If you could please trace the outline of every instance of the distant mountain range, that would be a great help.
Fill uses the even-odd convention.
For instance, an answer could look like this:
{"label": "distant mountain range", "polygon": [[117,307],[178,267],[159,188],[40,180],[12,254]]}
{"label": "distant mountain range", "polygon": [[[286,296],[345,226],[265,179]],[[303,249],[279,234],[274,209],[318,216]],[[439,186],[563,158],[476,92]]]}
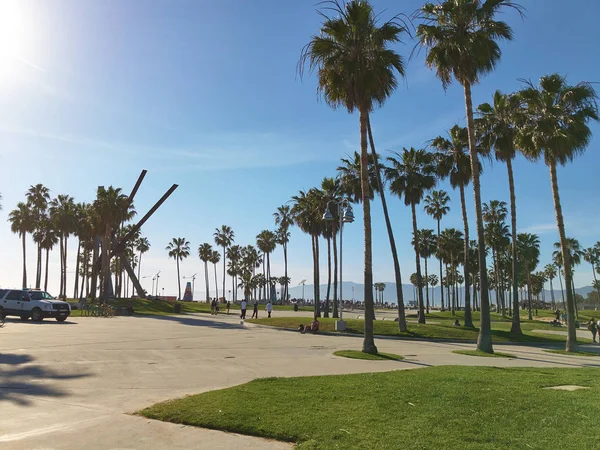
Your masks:
{"label": "distant mountain range", "polygon": [[[352,282],[343,282],[342,288],[344,300],[349,300],[364,301],[364,285]],[[389,282],[385,282],[386,287],[383,294],[384,302],[393,303],[397,303],[396,288],[395,283]],[[415,300],[414,288],[413,285],[402,284],[402,290],[405,303]],[[430,304],[435,299],[435,304],[439,305],[441,296],[440,291],[440,286],[429,290],[430,300]],[[290,298],[303,298],[303,286],[289,287]],[[313,291],[313,285],[304,285],[304,298],[312,300],[314,298]],[[590,286],[584,286],[586,287],[576,288],[576,292],[584,297],[594,289]],[[320,286],[320,296],[322,300],[326,297],[327,287],[326,283]],[[562,301],[561,290],[554,290],[554,296],[557,301]],[[550,301],[551,297],[550,290],[545,290],[546,301]],[[490,301],[495,302],[495,295],[492,290]],[[464,297],[464,288],[459,288],[460,294]],[[329,298],[333,298],[333,293],[331,293]],[[332,283],[331,289],[334,288]]]}

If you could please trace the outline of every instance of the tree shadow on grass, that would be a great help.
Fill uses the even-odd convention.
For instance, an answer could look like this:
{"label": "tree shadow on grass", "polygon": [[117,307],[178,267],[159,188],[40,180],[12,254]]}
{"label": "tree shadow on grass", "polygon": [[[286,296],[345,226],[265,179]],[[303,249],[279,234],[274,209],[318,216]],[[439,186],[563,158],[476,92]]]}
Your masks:
{"label": "tree shadow on grass", "polygon": [[152,316],[134,315],[133,318],[142,318],[172,322],[181,323],[179,324],[190,326],[207,327],[221,329],[229,329],[248,330],[243,324],[224,322],[207,318],[202,318],[195,316],[180,315],[158,316]]}
{"label": "tree shadow on grass", "polygon": [[50,384],[50,381],[63,380],[67,381],[84,377],[89,376],[89,374],[81,373],[76,373],[64,374],[33,363],[34,358],[29,355],[12,354],[0,353],[0,405],[5,401],[9,401],[21,406],[28,406],[32,404],[31,397],[64,397],[68,395],[66,391],[56,386],[56,383]]}

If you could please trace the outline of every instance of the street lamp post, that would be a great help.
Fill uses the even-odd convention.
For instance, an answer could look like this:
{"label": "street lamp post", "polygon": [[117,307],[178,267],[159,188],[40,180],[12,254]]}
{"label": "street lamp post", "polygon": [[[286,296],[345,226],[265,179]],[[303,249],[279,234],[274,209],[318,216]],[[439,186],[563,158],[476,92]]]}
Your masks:
{"label": "street lamp post", "polygon": [[156,279],[155,296],[158,296],[159,292],[159,285],[160,271],[158,271],[156,275],[155,274]]}
{"label": "street lamp post", "polygon": [[332,200],[328,202],[326,210],[323,216],[324,220],[332,221],[334,218],[329,209],[329,205],[333,203],[337,206],[338,210],[340,237],[340,249],[339,270],[340,286],[339,309],[339,320],[336,321],[335,328],[338,331],[345,331],[346,327],[346,323],[343,320],[343,279],[342,275],[343,263],[343,227],[344,223],[352,223],[354,220],[354,215],[350,204],[347,198],[343,198],[339,200]]}

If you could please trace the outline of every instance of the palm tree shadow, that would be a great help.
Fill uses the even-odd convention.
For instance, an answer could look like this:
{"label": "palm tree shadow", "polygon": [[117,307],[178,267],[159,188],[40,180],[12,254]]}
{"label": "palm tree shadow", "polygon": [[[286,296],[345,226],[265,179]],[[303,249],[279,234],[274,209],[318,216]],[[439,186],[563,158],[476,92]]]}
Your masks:
{"label": "palm tree shadow", "polygon": [[134,315],[133,318],[150,318],[154,320],[161,320],[179,323],[183,325],[215,328],[220,329],[241,329],[245,330],[247,329],[243,324],[224,322],[192,316],[188,316],[184,315],[180,316],[175,315],[169,316],[144,316]]}
{"label": "palm tree shadow", "polygon": [[67,374],[60,373],[46,367],[33,364],[34,358],[29,355],[9,354],[0,354],[0,366],[4,369],[0,371],[0,405],[5,401],[9,401],[21,406],[29,406],[32,404],[31,397],[64,397],[69,394],[64,390],[48,383],[49,380],[69,380],[81,378],[90,375],[85,373]]}

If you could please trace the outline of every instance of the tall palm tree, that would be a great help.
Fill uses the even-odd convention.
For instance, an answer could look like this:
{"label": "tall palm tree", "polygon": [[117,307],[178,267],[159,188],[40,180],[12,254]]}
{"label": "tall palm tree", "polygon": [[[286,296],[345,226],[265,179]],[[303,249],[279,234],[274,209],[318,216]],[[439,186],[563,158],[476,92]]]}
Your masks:
{"label": "tall palm tree", "polygon": [[199,246],[198,251],[198,255],[200,259],[204,262],[205,274],[206,299],[207,304],[210,302],[209,287],[208,263],[211,259],[213,251],[211,244],[207,243],[204,243]]}
{"label": "tall palm tree", "polygon": [[[284,257],[284,276],[288,279],[288,244],[290,237],[289,229],[293,224],[293,218],[291,212],[291,205],[285,204],[277,208],[277,210],[274,214],[275,223],[278,227],[277,234],[277,243],[282,246]],[[284,293],[282,297],[287,301],[289,297],[288,285],[284,285]]]}
{"label": "tall palm tree", "polygon": [[228,248],[227,255],[229,259],[228,270],[228,274],[232,277],[233,299],[234,303],[237,299],[237,278],[240,273],[241,266],[240,266],[242,255],[241,250],[243,249],[238,245],[233,245]]}
{"label": "tall palm tree", "polygon": [[[519,98],[523,104],[523,121],[518,137],[518,146],[530,159],[538,159],[543,156],[544,161],[549,168],[559,235],[563,254],[567,252],[567,242],[557,177],[557,165],[565,165],[585,150],[591,139],[591,131],[588,125],[589,120],[598,120],[597,94],[590,83],[580,83],[574,86],[568,85],[565,78],[557,74],[541,77],[538,87],[529,81],[525,83],[525,88],[519,92]],[[566,351],[576,351],[577,347],[575,323],[575,298],[568,288],[572,283],[572,261],[568,258],[563,258],[564,272],[567,294],[568,334]]]}
{"label": "tall palm tree", "polygon": [[540,248],[539,236],[529,233],[519,233],[517,237],[518,255],[520,259],[520,265],[524,273],[527,284],[528,298],[529,320],[533,320],[531,303],[532,285],[532,274],[539,262]]}
{"label": "tall palm tree", "polygon": [[217,269],[217,265],[219,262],[221,257],[219,252],[217,250],[213,250],[209,260],[213,265],[215,280],[216,297],[215,297],[218,301],[219,297],[218,292]]}
{"label": "tall palm tree", "polygon": [[[550,283],[550,287],[551,299],[553,307],[554,309],[556,306],[555,299],[554,297],[553,286],[552,282],[554,278],[556,278],[557,273],[554,264],[547,264],[544,268],[545,274]],[[518,308],[514,310],[518,312]]]}
{"label": "tall palm tree", "polygon": [[[265,288],[265,299],[270,299],[271,297],[272,284],[271,284],[270,261],[270,255],[275,249],[277,244],[276,235],[275,233],[269,230],[264,230],[256,236],[256,241],[257,247],[265,256],[266,271],[264,273],[266,281]],[[268,286],[268,294],[266,290]]]}
{"label": "tall palm tree", "polygon": [[220,229],[218,228],[215,229],[214,237],[216,245],[223,248],[223,285],[222,283],[223,291],[223,298],[226,299],[225,293],[226,261],[227,263],[226,255],[226,251],[234,242],[235,235],[233,231],[230,227],[226,225],[222,225]]}
{"label": "tall palm tree", "polygon": [[[450,210],[448,203],[450,202],[450,198],[444,190],[434,190],[424,198],[425,208],[424,206],[425,212],[437,221],[437,236],[439,242],[441,220]],[[441,281],[443,276],[442,271],[442,260],[439,258],[439,276]],[[441,292],[441,309],[444,310],[444,291],[442,287]]]}
{"label": "tall palm tree", "polygon": [[37,245],[37,262],[36,279],[35,288],[40,289],[42,270],[42,259],[41,236],[39,225],[40,225],[46,216],[48,204],[50,200],[50,192],[42,183],[30,186],[26,194],[27,203],[31,206],[34,223],[34,231],[38,231],[36,239],[34,234],[34,240]]}
{"label": "tall palm tree", "polygon": [[26,235],[34,230],[34,218],[30,206],[23,202],[19,202],[16,209],[10,212],[8,220],[11,224],[11,231],[19,236],[22,240],[23,264],[23,272],[22,287],[27,288],[27,275],[26,252]]}
{"label": "tall palm tree", "polygon": [[[430,229],[420,229],[417,233],[419,244],[420,256],[424,259],[425,271],[425,275],[423,280],[426,290],[426,311],[428,315],[430,308],[429,295],[429,286],[428,263],[428,259],[436,252],[437,246],[437,238],[434,234],[434,230]],[[415,246],[414,237],[413,236],[412,245]]]}
{"label": "tall palm tree", "polygon": [[[566,237],[566,246],[568,258],[564,258],[560,241],[554,243],[554,248],[553,257],[558,264],[564,267],[564,260],[569,258],[571,265],[571,273],[573,273],[576,266],[580,264],[584,256],[584,252],[578,239]],[[565,287],[568,293],[570,290],[574,299],[576,294],[573,278],[571,276],[571,281],[568,285],[565,276]],[[577,305],[575,302],[575,315],[578,319],[578,312]]]}
{"label": "tall palm tree", "polygon": [[395,19],[379,24],[379,17],[367,0],[351,0],[344,4],[339,0],[330,0],[320,13],[324,20],[319,34],[312,37],[310,41],[303,49],[299,65],[300,75],[307,63],[311,71],[317,68],[319,81],[318,91],[323,94],[326,102],[334,108],[342,106],[350,112],[359,111],[361,145],[361,183],[365,249],[364,270],[365,331],[364,336],[363,351],[367,353],[377,353],[373,335],[374,310],[373,305],[372,240],[368,175],[368,159],[367,140],[369,115],[375,106],[382,105],[397,86],[396,72],[404,77],[404,63],[401,57],[388,47],[400,40],[400,35],[407,30]]}
{"label": "tall palm tree", "polygon": [[139,237],[135,242],[135,247],[138,252],[139,252],[138,269],[138,280],[139,278],[140,280],[142,255],[147,252],[149,251],[151,246],[149,241],[148,238],[144,237]]}
{"label": "tall palm tree", "polygon": [[454,228],[447,228],[441,232],[438,243],[438,251],[440,252],[443,259],[450,263],[450,270],[447,269],[446,273],[446,277],[449,285],[453,287],[452,296],[453,298],[451,303],[448,297],[449,308],[454,316],[457,304],[456,299],[456,289],[454,288],[457,278],[456,268],[461,259],[462,253],[464,250],[463,233]]}
{"label": "tall palm tree", "polygon": [[[427,281],[432,288],[432,304],[434,308],[435,306],[435,288],[437,285],[439,281],[438,276],[435,274],[430,274]],[[436,250],[437,248],[437,239],[436,241]]]}
{"label": "tall palm tree", "polygon": [[597,281],[596,273],[598,266],[599,261],[600,263],[600,254],[599,247],[593,246],[594,247],[587,248],[583,250],[583,259],[587,262],[592,266],[592,270],[594,281]]}
{"label": "tall palm tree", "polygon": [[492,71],[501,58],[501,50],[496,40],[512,40],[512,29],[504,22],[494,20],[496,15],[505,7],[513,7],[521,14],[522,8],[509,0],[445,0],[439,3],[426,3],[421,9],[421,18],[424,22],[417,27],[417,37],[421,45],[427,49],[426,66],[434,68],[445,90],[451,83],[453,77],[463,86],[466,110],[469,145],[469,151],[471,158],[473,186],[478,244],[481,293],[481,322],[477,346],[479,350],[489,353],[493,353],[485,255],[484,231],[481,207],[480,176],[477,163],[477,155],[471,86],[479,82],[480,77]]}
{"label": "tall palm tree", "polygon": [[[112,185],[107,188],[100,186],[97,190],[97,197],[92,206],[95,212],[96,221],[101,232],[102,252],[102,297],[104,301],[108,300],[110,293],[110,255],[113,233],[125,220],[129,220],[134,214],[133,207],[127,195],[123,194],[121,188],[114,188]],[[63,227],[62,231],[65,238],[65,255],[66,253],[66,239],[68,236],[67,231],[71,231],[72,228]],[[59,196],[57,205],[59,221],[61,216],[64,212],[60,213],[60,196]],[[65,261],[65,270],[66,268],[66,259]]]}
{"label": "tall palm tree", "polygon": [[334,264],[333,291],[333,317],[338,318],[339,314],[337,302],[338,276],[337,237],[339,222],[338,208],[331,208],[329,204],[341,202],[342,184],[340,178],[324,177],[321,183],[321,189],[328,209],[332,215],[332,220],[324,221],[323,226],[323,236],[327,240],[328,280],[325,304],[325,310],[324,317],[329,317],[329,305],[331,281],[331,244],[333,244],[333,260]]}
{"label": "tall palm tree", "polygon": [[58,236],[51,223],[48,219],[43,227],[43,236],[41,242],[42,249],[46,251],[45,266],[44,287],[44,291],[48,291],[48,280],[49,258],[49,253],[59,241]]}
{"label": "tall palm tree", "polygon": [[[416,212],[416,207],[422,200],[426,191],[432,189],[436,183],[435,167],[432,154],[428,153],[424,150],[406,149],[401,154],[395,153],[396,157],[387,157],[392,166],[385,168],[386,177],[390,182],[390,191],[400,198],[404,197],[405,206],[411,206],[413,222],[413,237],[418,236]],[[419,307],[419,323],[425,323],[425,311],[423,301],[422,283],[418,285]],[[417,278],[421,280],[419,239],[414,239],[414,245],[416,260]]]}
{"label": "tall palm tree", "polygon": [[181,298],[181,288],[180,265],[180,261],[190,256],[190,243],[184,238],[173,238],[171,242],[167,245],[166,249],[168,252],[169,257],[175,259],[177,264],[178,288],[179,289],[178,296],[178,300],[182,299]]}
{"label": "tall palm tree", "polygon": [[[465,187],[469,184],[472,175],[471,164],[468,145],[468,129],[454,125],[448,132],[449,139],[442,136],[433,139],[431,144],[438,152],[436,155],[437,173],[442,178],[449,178],[451,186],[459,189],[461,202],[463,222],[464,238],[464,248],[463,252],[464,258],[463,264],[465,285],[465,312],[464,319],[466,327],[473,327],[469,286],[470,280],[469,271],[470,267],[469,260],[469,230],[466,205],[465,192]],[[481,174],[482,168],[478,159],[476,163]]]}
{"label": "tall palm tree", "polygon": [[511,230],[512,292],[513,310],[517,312],[512,318],[511,334],[515,336],[521,335],[518,294],[518,273],[517,238],[516,197],[512,162],[516,154],[516,139],[518,127],[518,119],[520,106],[518,96],[504,94],[497,90],[493,97],[493,104],[484,103],[478,106],[477,111],[480,118],[477,122],[477,127],[480,134],[480,140],[483,150],[488,152],[493,149],[496,160],[506,163],[509,184],[510,198]]}
{"label": "tall palm tree", "polygon": [[492,253],[496,291],[496,301],[498,305],[502,304],[502,314],[505,314],[504,294],[501,288],[500,277],[500,269],[497,257],[500,251],[508,245],[508,228],[505,224],[504,221],[508,213],[506,202],[497,200],[492,200],[488,203],[484,203],[482,209],[484,222],[487,224],[484,229],[485,243],[492,249]]}

